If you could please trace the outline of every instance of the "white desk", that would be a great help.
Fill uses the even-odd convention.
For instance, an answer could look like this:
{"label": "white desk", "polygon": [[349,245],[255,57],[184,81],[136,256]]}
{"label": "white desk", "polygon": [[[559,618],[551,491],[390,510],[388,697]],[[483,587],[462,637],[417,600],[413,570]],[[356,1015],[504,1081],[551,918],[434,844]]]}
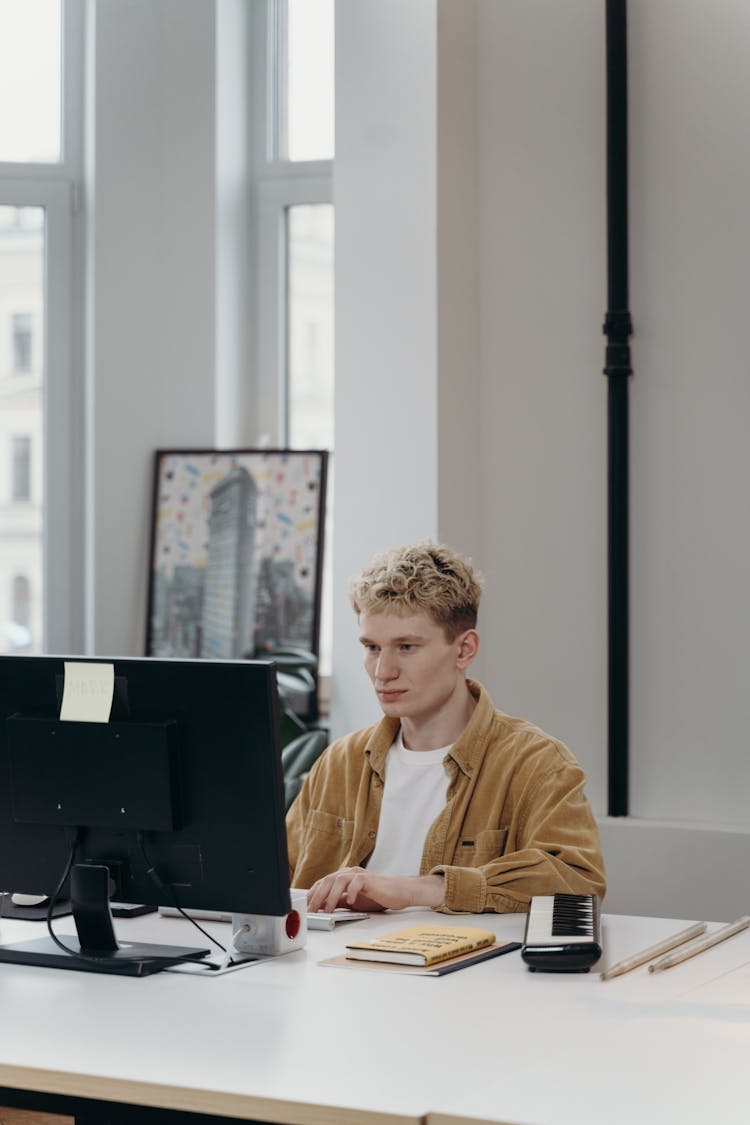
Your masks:
{"label": "white desk", "polygon": [[[540,1125],[596,1125],[623,1121],[747,1122],[744,1079],[750,1057],[750,967],[750,935],[746,932],[667,973],[650,976],[645,968],[603,984],[597,973],[568,975],[530,974],[516,952],[438,979],[321,967],[317,962],[342,951],[345,941],[394,928],[402,919],[389,914],[327,932],[311,932],[306,949],[213,980],[163,973],[143,980],[0,964],[0,1086],[14,1089],[298,1125],[403,1125],[426,1121],[438,1125],[474,1120]],[[605,966],[681,928],[680,921],[604,917]],[[193,943],[191,928],[183,920],[152,917],[116,922],[119,937]],[[521,940],[524,915],[466,917],[466,922],[492,927],[501,940]],[[39,925],[0,921],[0,937],[7,941],[43,933]],[[408,921],[441,920],[431,913],[411,912]],[[72,933],[72,920],[64,919],[57,927]]]}
{"label": "white desk", "polygon": [[[748,1125],[750,1110],[746,1077],[750,1058],[750,937],[746,932],[674,968],[658,974],[649,974],[647,966],[604,983],[595,975],[577,981],[567,978],[526,981],[524,1005],[530,1008],[520,1021],[526,1052],[502,1040],[494,1073],[456,1089],[427,1118],[428,1125],[468,1125],[473,1122],[525,1125],[627,1125],[657,1123]],[[682,922],[612,916],[605,919],[606,954],[600,969],[682,928]],[[535,1009],[537,1021],[555,1029],[540,1048],[532,1030]]]}

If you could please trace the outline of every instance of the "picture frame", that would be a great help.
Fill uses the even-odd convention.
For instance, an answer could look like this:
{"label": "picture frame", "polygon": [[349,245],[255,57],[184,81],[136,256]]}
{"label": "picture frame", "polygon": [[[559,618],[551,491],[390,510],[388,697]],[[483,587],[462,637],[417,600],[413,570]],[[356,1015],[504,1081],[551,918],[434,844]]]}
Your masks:
{"label": "picture frame", "polygon": [[[328,458],[326,450],[275,449],[158,449],[154,458],[146,638],[146,656],[218,659],[272,658],[275,650],[298,646],[319,655],[322,576]],[[305,718],[316,718],[316,701],[309,699]]]}

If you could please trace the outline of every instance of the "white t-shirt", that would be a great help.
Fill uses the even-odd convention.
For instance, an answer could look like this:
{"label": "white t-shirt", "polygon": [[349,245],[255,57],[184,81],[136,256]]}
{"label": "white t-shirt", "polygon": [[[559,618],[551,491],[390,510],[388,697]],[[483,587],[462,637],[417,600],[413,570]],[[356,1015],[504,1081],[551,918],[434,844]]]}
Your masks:
{"label": "white t-shirt", "polygon": [[400,729],[385,759],[385,782],[376,845],[367,865],[367,870],[380,874],[408,876],[419,876],[424,844],[428,829],[445,806],[449,778],[443,763],[450,746],[428,751],[414,751],[404,748]]}

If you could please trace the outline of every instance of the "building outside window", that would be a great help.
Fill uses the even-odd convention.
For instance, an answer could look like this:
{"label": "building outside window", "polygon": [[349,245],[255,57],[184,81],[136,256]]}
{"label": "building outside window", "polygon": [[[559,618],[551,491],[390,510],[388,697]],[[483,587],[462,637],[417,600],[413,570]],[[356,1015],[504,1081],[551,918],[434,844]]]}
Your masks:
{"label": "building outside window", "polygon": [[12,366],[15,373],[20,374],[30,373],[32,369],[32,317],[30,313],[14,313],[11,317],[12,355]]}
{"label": "building outside window", "polygon": [[28,578],[23,575],[16,575],[13,579],[13,591],[12,595],[13,603],[13,618],[16,623],[22,626],[28,626],[30,619],[29,607],[30,599],[30,584]]}
{"label": "building outside window", "polygon": [[15,651],[27,650],[31,644],[32,634],[30,626],[31,622],[31,598],[30,583],[26,575],[17,575],[13,577],[11,594],[12,612],[11,618],[6,628],[6,636]]}
{"label": "building outside window", "polygon": [[11,440],[12,459],[11,472],[11,499],[15,502],[27,502],[31,500],[31,438],[27,436],[13,436]]}

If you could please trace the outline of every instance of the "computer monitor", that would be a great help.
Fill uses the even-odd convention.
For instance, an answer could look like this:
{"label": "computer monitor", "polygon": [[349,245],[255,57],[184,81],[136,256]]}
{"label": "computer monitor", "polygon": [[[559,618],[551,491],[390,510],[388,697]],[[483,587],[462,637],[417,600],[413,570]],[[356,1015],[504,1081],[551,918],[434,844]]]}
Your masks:
{"label": "computer monitor", "polygon": [[80,956],[59,949],[52,938],[0,946],[0,960],[143,975],[182,959],[199,959],[209,950],[150,946],[112,949],[108,891],[112,899],[152,905],[281,916],[290,911],[290,900],[275,668],[271,662],[138,658],[91,659],[44,656],[0,656],[0,890],[54,896],[66,870],[73,872],[58,892],[71,894],[79,942],[65,939]]}

